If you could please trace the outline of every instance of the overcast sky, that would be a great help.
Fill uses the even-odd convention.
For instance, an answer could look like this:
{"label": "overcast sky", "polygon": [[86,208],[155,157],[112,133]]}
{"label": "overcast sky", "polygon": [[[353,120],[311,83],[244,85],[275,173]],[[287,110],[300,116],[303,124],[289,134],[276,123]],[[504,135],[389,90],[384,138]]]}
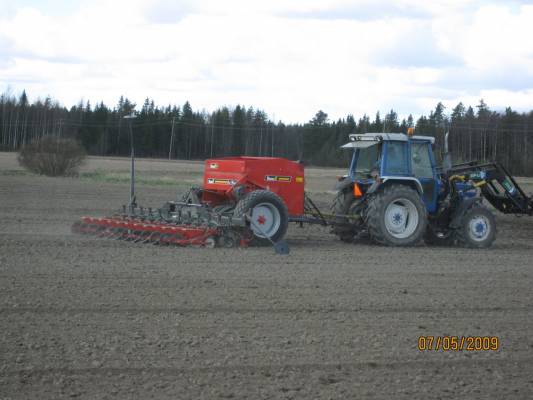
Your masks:
{"label": "overcast sky", "polygon": [[384,113],[393,108],[402,116],[426,114],[441,100],[449,109],[460,101],[475,106],[481,97],[495,110],[509,105],[518,110],[533,110],[533,1],[419,0],[363,0],[359,1],[331,0],[247,0],[116,0],[112,1],[46,0],[0,0],[0,90],[17,94],[26,88],[31,100],[49,95],[68,107],[82,99],[114,105],[122,94],[141,105],[146,97],[153,98],[157,104],[182,104],[189,99],[194,109],[213,110],[220,106],[242,104],[265,110],[271,117],[288,122],[306,122],[321,108],[335,119],[351,113],[357,118],[365,113],[373,115],[377,109]]}

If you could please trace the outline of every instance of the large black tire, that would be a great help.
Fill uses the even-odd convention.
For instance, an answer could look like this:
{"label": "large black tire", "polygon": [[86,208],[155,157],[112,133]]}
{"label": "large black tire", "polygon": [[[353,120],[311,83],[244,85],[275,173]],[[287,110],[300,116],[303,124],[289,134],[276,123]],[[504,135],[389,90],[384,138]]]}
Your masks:
{"label": "large black tire", "polygon": [[489,248],[495,240],[497,231],[495,218],[492,212],[485,207],[481,205],[476,204],[466,211],[461,219],[459,228],[456,233],[458,244],[465,247],[476,248]]}
{"label": "large black tire", "polygon": [[383,191],[379,192],[371,198],[365,211],[365,218],[369,234],[374,241],[380,244],[392,246],[412,246],[418,243],[426,231],[427,221],[427,210],[418,192],[404,185],[397,184],[385,187]]}
{"label": "large black tire", "polygon": [[283,238],[288,228],[288,211],[286,206],[282,199],[276,194],[270,191],[264,190],[257,190],[247,194],[236,205],[233,215],[236,217],[241,217],[250,212],[256,224],[260,226],[267,235],[267,237],[263,236],[250,222],[248,224],[253,236],[252,244],[259,245],[272,245],[268,237],[275,243]]}
{"label": "large black tire", "polygon": [[[356,199],[351,190],[347,190],[345,191],[339,191],[336,196],[332,204],[331,209],[333,213],[336,217],[339,222],[347,222],[345,217],[341,217],[350,214],[350,210]],[[340,238],[340,240],[349,243],[353,242],[356,232],[352,228],[345,226],[335,226],[332,231],[332,232]]]}

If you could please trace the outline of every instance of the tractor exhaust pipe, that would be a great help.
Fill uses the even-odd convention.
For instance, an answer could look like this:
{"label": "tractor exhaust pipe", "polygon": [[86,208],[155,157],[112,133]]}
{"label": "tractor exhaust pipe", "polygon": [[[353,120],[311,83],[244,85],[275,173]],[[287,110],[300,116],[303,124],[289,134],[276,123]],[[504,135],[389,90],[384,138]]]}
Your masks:
{"label": "tractor exhaust pipe", "polygon": [[451,169],[452,165],[451,159],[451,155],[449,151],[449,141],[448,143],[449,136],[449,132],[448,130],[445,134],[444,143],[444,149],[443,166],[443,170],[447,175],[447,172]]}

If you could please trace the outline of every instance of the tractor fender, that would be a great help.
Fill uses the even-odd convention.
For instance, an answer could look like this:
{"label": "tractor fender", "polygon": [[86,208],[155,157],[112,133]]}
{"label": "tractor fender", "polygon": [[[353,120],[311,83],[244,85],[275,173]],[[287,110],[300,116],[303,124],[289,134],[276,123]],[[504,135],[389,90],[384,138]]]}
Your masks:
{"label": "tractor fender", "polygon": [[465,213],[474,205],[481,202],[482,199],[479,197],[475,197],[473,198],[469,198],[463,199],[457,208],[454,212],[449,226],[454,229],[459,228],[461,224],[461,220]]}
{"label": "tractor fender", "polygon": [[371,193],[377,190],[378,188],[387,186],[391,184],[403,184],[408,186],[417,191],[421,195],[423,195],[423,190],[422,186],[420,182],[417,178],[411,177],[402,177],[386,176],[382,176],[381,179],[381,184],[377,185],[372,185],[367,193]]}
{"label": "tractor fender", "polygon": [[337,182],[334,188],[335,191],[342,191],[347,188],[354,183],[353,182],[353,181],[347,177],[343,177],[345,178],[338,182]]}

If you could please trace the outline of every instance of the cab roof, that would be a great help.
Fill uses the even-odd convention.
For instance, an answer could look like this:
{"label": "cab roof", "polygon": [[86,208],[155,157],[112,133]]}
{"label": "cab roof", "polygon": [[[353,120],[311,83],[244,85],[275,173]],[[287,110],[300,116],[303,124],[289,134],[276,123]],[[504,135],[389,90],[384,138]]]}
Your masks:
{"label": "cab roof", "polygon": [[403,133],[367,133],[363,134],[349,134],[350,142],[340,147],[345,148],[365,148],[384,141],[406,141],[410,139],[413,140],[429,141],[432,145],[435,141],[435,138],[430,136],[409,136]]}

